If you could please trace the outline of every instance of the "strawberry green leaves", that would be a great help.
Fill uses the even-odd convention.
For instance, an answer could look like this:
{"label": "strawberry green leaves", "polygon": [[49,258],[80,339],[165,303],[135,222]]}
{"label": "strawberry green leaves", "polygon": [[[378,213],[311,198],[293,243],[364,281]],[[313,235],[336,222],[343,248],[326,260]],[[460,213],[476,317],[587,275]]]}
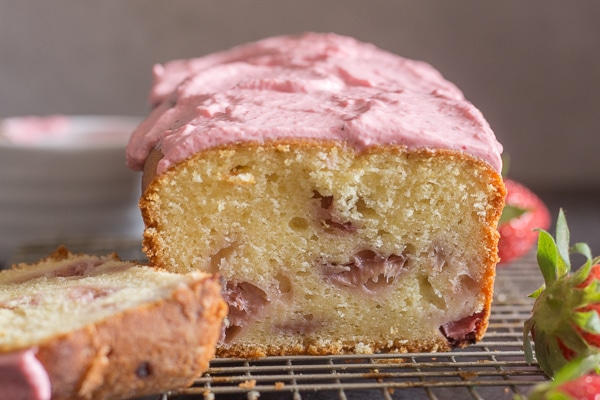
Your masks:
{"label": "strawberry green leaves", "polygon": [[[540,366],[548,376],[552,376],[572,358],[589,356],[600,353],[600,279],[600,265],[594,265],[598,262],[592,258],[589,246],[581,242],[569,247],[570,235],[564,212],[560,210],[556,225],[556,233],[555,238],[543,229],[539,229],[537,259],[545,284],[530,296],[536,298],[531,317],[524,324],[523,340],[526,359],[530,364],[533,360],[533,350],[529,337],[530,332],[534,338],[535,354]],[[576,272],[572,273],[571,255],[576,253],[585,256],[586,262]]]}
{"label": "strawberry green leaves", "polygon": [[520,217],[526,213],[531,211],[531,209],[520,207],[508,204],[503,207],[502,213],[499,220],[498,225],[503,225],[501,224],[507,223],[512,220]]}
{"label": "strawberry green leaves", "polygon": [[556,242],[551,234],[543,229],[536,229],[539,233],[538,239],[537,256],[537,261],[545,282],[546,286],[567,275],[571,270],[570,254],[577,253],[584,255],[587,259],[587,261],[582,268],[585,270],[580,275],[587,275],[585,271],[589,271],[592,261],[591,252],[588,245],[584,243],[577,243],[571,249],[569,245],[570,234],[563,209],[560,209],[556,225]]}
{"label": "strawberry green leaves", "polygon": [[[568,363],[557,372],[553,380],[536,385],[532,391],[527,396],[527,400],[579,400],[594,399],[596,394],[600,393],[600,377],[598,367],[600,364],[600,354],[594,354],[587,357],[576,359]],[[518,395],[515,400],[521,400],[524,398]]]}
{"label": "strawberry green leaves", "polygon": [[569,248],[570,242],[570,234],[564,213],[562,209],[560,209],[557,221],[556,228],[556,247],[559,253],[560,259],[564,264],[558,265],[563,268],[565,274],[571,269],[570,260]]}
{"label": "strawberry green leaves", "polygon": [[595,334],[600,334],[600,317],[596,311],[584,311],[582,312],[575,312],[572,318],[574,323],[585,332]]}
{"label": "strawberry green leaves", "polygon": [[537,261],[545,282],[545,285],[548,286],[554,282],[560,277],[565,275],[568,271],[565,269],[566,265],[559,252],[556,244],[552,236],[547,232],[543,230],[539,230],[538,243]]}

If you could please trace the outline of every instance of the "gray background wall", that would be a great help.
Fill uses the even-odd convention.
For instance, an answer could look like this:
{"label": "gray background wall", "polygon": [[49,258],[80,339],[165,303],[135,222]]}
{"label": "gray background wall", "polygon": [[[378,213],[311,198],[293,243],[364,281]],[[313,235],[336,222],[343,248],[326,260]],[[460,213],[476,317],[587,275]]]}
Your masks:
{"label": "gray background wall", "polygon": [[58,113],[146,115],[152,64],[176,58],[196,56],[270,35],[308,31],[330,31],[353,36],[404,56],[429,61],[461,88],[469,99],[483,111],[512,160],[510,175],[535,188],[571,189],[577,187],[600,188],[600,111],[600,1],[520,0],[489,1],[473,0],[438,1],[346,0],[208,0],[204,1],[170,0],[87,1],[71,0],[36,1],[28,0],[0,0],[0,116]]}

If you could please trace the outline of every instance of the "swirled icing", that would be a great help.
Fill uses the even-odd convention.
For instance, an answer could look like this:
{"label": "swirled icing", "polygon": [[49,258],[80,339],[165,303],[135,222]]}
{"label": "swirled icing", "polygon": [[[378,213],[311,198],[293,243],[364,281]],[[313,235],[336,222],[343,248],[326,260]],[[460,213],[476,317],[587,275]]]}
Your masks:
{"label": "swirled icing", "polygon": [[127,149],[127,164],[131,169],[141,170],[149,153],[158,146],[164,156],[157,165],[157,173],[162,173],[175,164],[202,150],[221,145],[251,141],[263,143],[270,140],[293,138],[336,140],[361,151],[372,146],[394,144],[410,148],[446,148],[465,152],[485,161],[500,172],[502,147],[480,111],[465,99],[461,91],[429,64],[400,57],[369,44],[334,34],[307,33],[297,36],[277,36],[194,59],[173,61],[153,67],[155,82],[149,97],[154,109],[132,134]]}

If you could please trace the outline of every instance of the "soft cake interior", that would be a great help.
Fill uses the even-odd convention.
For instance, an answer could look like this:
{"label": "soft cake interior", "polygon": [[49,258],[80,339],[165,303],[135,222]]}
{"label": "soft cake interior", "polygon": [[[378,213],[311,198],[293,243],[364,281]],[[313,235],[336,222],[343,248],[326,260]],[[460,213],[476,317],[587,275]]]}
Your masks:
{"label": "soft cake interior", "polygon": [[101,321],[120,312],[168,297],[175,288],[191,280],[191,277],[162,271],[117,260],[96,257],[80,256],[63,260],[45,261],[37,265],[4,271],[0,276],[0,350],[5,348],[11,350],[33,346],[50,339]]}
{"label": "soft cake interior", "polygon": [[446,350],[480,338],[486,329],[493,284],[497,238],[496,223],[502,208],[504,192],[500,177],[488,164],[461,153],[445,150],[408,151],[399,147],[380,148],[360,153],[337,144],[281,142],[264,145],[233,146],[203,151],[152,180],[142,196],[141,207],[146,223],[145,250],[153,263],[182,272],[197,269],[220,274],[226,282],[224,293],[230,308],[218,354],[231,355]]}

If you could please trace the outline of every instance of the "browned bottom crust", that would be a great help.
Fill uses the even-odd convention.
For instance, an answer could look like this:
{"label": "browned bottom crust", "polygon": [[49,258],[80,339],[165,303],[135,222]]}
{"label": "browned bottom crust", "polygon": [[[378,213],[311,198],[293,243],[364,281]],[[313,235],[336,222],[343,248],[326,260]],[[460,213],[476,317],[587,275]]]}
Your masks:
{"label": "browned bottom crust", "polygon": [[147,395],[170,389],[187,386],[206,369],[214,354],[214,347],[220,331],[221,322],[227,309],[220,299],[220,287],[215,278],[208,278],[191,286],[178,289],[170,298],[137,310],[129,310],[113,317],[95,326],[90,326],[40,345],[36,356],[47,370],[52,384],[52,398],[56,400],[65,399],[111,399]]}
{"label": "browned bottom crust", "polygon": [[272,356],[309,355],[318,356],[360,354],[395,353],[399,354],[412,353],[435,352],[445,352],[454,349],[444,340],[434,342],[426,341],[406,343],[405,341],[397,340],[382,341],[366,343],[352,343],[348,344],[338,343],[323,344],[308,340],[301,345],[283,347],[266,344],[264,345],[241,345],[235,344],[227,346],[218,346],[216,352],[216,356],[222,358],[228,357],[235,358],[248,358],[253,359]]}

